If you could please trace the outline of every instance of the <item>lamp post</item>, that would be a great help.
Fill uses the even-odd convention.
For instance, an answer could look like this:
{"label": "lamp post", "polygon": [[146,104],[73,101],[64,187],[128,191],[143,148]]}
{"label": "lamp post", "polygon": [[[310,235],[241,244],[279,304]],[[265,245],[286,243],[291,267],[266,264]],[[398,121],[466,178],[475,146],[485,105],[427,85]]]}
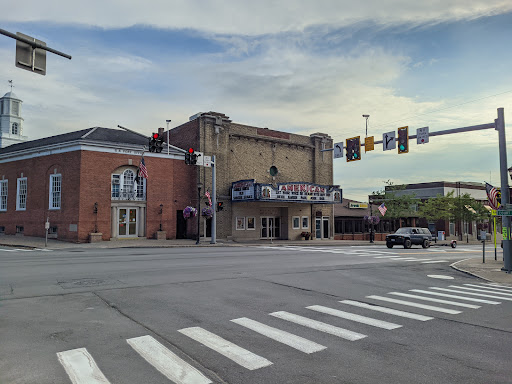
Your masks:
{"label": "lamp post", "polygon": [[203,185],[200,181],[197,185],[198,191],[198,201],[197,220],[197,239],[196,244],[197,246],[200,242],[200,216],[201,218],[200,211],[201,213],[200,209],[201,203],[200,205],[201,195],[201,190]]}
{"label": "lamp post", "polygon": [[373,222],[373,218],[372,205],[373,201],[369,199],[370,211],[370,219],[369,217],[370,223],[370,243],[374,243],[374,239]]}
{"label": "lamp post", "polygon": [[160,218],[160,222],[159,231],[162,231],[162,220],[163,208],[163,204],[160,204],[160,208],[159,212]]}
{"label": "lamp post", "polygon": [[98,231],[97,224],[97,216],[98,208],[98,204],[96,201],[94,204],[93,211],[94,215],[95,213],[95,233],[99,232]]}
{"label": "lamp post", "polygon": [[368,119],[370,115],[366,114],[362,115],[362,118],[363,116],[366,120],[366,133],[365,137],[367,137],[368,121]]}
{"label": "lamp post", "polygon": [[167,127],[167,152],[168,156],[170,154],[170,150],[169,135],[169,124],[171,121],[169,118],[167,121],[166,119]]}

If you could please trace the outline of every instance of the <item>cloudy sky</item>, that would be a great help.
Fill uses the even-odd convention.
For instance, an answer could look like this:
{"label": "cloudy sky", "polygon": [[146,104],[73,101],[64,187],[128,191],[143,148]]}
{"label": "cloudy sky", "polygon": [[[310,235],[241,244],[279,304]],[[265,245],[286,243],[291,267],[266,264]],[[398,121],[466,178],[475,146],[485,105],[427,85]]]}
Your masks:
{"label": "cloudy sky", "polygon": [[[364,114],[370,114],[368,133],[381,141],[383,133],[408,125],[411,135],[420,127],[429,126],[431,132],[493,122],[499,107],[504,107],[507,129],[512,125],[512,2],[508,0],[436,0],[425,2],[406,0],[285,0],[275,1],[185,0],[111,1],[63,2],[59,0],[14,2],[1,0],[0,28],[14,33],[21,32],[46,42],[48,46],[73,56],[71,61],[52,54],[47,54],[47,76],[36,75],[14,67],[15,41],[0,34],[0,94],[10,91],[8,80],[14,80],[14,92],[23,100],[24,134],[34,139],[94,126],[115,127],[119,124],[148,135],[171,118],[171,127],[180,125],[197,112],[212,110],[225,113],[235,122],[306,135],[316,132],[326,132],[337,142],[366,133]],[[383,152],[380,144],[357,162],[346,163],[344,159],[335,159],[335,184],[340,184],[347,198],[365,201],[369,193],[383,188],[384,181],[391,180],[394,184],[437,181],[488,181],[499,186],[498,134],[492,130],[430,138],[429,144],[419,145],[411,141],[409,154],[398,155],[395,150]],[[512,131],[508,131],[508,146],[512,146]]]}

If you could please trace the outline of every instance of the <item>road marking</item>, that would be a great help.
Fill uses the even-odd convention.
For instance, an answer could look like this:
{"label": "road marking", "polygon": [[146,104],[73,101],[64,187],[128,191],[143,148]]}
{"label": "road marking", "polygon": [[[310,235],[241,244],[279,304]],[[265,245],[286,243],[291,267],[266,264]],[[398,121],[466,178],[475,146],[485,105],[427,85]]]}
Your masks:
{"label": "road marking", "polygon": [[150,364],[166,377],[170,380],[177,384],[208,384],[212,382],[198,370],[180,358],[151,336],[147,335],[126,340],[129,345]]}
{"label": "road marking", "polygon": [[58,360],[64,368],[73,384],[111,384],[99,368],[93,358],[85,348],[79,348],[57,353]]}
{"label": "road marking", "polygon": [[465,300],[469,301],[495,305],[500,304],[502,303],[500,302],[493,301],[487,300],[474,298],[470,298],[462,296],[447,294],[417,289],[412,289],[409,291],[421,293],[438,296],[452,298]]}
{"label": "road marking", "polygon": [[374,257],[378,259],[387,258],[393,259],[396,258],[400,258],[400,256],[376,256],[378,257]]}
{"label": "road marking", "polygon": [[454,277],[445,275],[427,275],[427,277],[438,279],[443,279],[450,280],[454,279]]}
{"label": "road marking", "polygon": [[351,331],[318,321],[297,315],[283,311],[280,311],[269,314],[272,316],[285,320],[307,327],[339,337],[352,341],[358,340],[367,337],[367,335],[362,334]]}
{"label": "road marking", "polygon": [[434,287],[430,287],[430,289],[438,290],[455,293],[460,294],[465,294],[477,296],[481,297],[485,297],[497,299],[501,300],[512,301],[512,298],[502,297],[484,294],[471,292],[465,291],[456,290],[445,288]]}
{"label": "road marking", "polygon": [[370,299],[385,301],[402,305],[411,306],[428,310],[445,313],[450,314],[459,314],[463,312],[455,310],[445,308],[427,305],[406,301],[389,298],[381,296],[373,295],[365,296]]}
{"label": "road marking", "polygon": [[483,283],[483,285],[486,285],[496,287],[505,288],[509,290],[512,290],[512,287],[502,285],[495,283]]}
{"label": "road marking", "polygon": [[407,257],[409,258],[397,258],[393,260],[402,261],[418,261],[419,259],[411,257]]}
{"label": "road marking", "polygon": [[0,251],[9,252],[14,252],[18,250],[16,249],[0,249]]}
{"label": "road marking", "polygon": [[488,288],[490,293],[493,292],[498,291],[502,292],[506,292],[510,293],[512,291],[509,289],[504,289],[493,287],[481,285],[469,284],[463,284],[465,285],[475,287],[484,288]]}
{"label": "road marking", "polygon": [[327,307],[316,305],[305,307],[308,309],[342,318],[369,325],[385,329],[390,330],[402,327],[403,326],[394,323],[383,321],[355,314],[342,311]]}
{"label": "road marking", "polygon": [[482,306],[473,305],[464,303],[460,303],[441,299],[437,299],[428,297],[421,296],[409,294],[397,292],[389,292],[389,294],[405,297],[421,300],[428,301],[445,304],[464,307],[469,308],[477,309],[481,307]]}
{"label": "road marking", "polygon": [[247,318],[239,318],[231,320],[231,321],[272,339],[281,343],[285,344],[302,352],[309,354],[328,348],[326,347],[288,332],[277,329]]}
{"label": "road marking", "polygon": [[422,263],[430,264],[431,263],[436,263],[449,262],[446,260],[438,260],[434,261],[423,261]]}
{"label": "road marking", "polygon": [[189,328],[181,329],[179,332],[193,339],[219,353],[238,364],[250,370],[254,370],[274,364],[268,360],[234,344],[200,327],[191,327]]}
{"label": "road marking", "polygon": [[454,288],[472,291],[479,292],[490,293],[500,295],[508,296],[512,296],[512,293],[499,292],[495,291],[491,291],[488,289],[479,289],[467,287],[451,285],[448,287]]}
{"label": "road marking", "polygon": [[393,309],[379,306],[362,302],[355,301],[349,300],[338,301],[341,303],[355,306],[376,311],[380,312],[394,315],[402,317],[422,321],[426,321],[434,319],[433,317],[426,316],[408,312]]}

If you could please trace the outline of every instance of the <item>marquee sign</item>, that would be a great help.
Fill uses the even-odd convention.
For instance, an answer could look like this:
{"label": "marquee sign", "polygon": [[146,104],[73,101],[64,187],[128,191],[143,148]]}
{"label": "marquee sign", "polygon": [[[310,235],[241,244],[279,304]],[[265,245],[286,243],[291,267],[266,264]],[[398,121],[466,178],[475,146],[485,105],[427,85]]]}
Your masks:
{"label": "marquee sign", "polygon": [[265,201],[278,201],[308,203],[341,203],[342,197],[342,189],[335,187],[301,182],[285,183],[277,184],[276,188],[270,184],[262,184],[254,183],[254,180],[241,180],[232,184],[232,201],[252,201],[256,200]]}

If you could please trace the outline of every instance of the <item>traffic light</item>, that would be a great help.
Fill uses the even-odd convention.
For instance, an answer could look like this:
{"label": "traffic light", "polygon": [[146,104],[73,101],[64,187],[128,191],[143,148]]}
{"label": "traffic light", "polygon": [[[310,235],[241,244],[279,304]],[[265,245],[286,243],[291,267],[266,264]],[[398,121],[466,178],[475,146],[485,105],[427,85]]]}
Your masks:
{"label": "traffic light", "polygon": [[347,162],[359,160],[361,159],[361,149],[360,136],[359,136],[347,139],[346,140],[346,146],[345,144],[346,150]]}
{"label": "traffic light", "polygon": [[409,140],[408,131],[408,126],[398,128],[398,140],[397,138],[398,143],[397,147],[398,149],[398,154],[407,153],[408,153],[409,149],[408,144]]}
{"label": "traffic light", "polygon": [[223,202],[217,202],[217,211],[222,211],[223,209]]}
{"label": "traffic light", "polygon": [[153,133],[151,137],[149,139],[149,151],[152,152],[157,152],[157,140],[159,136],[158,133]]}
{"label": "traffic light", "polygon": [[194,163],[193,162],[194,150],[193,148],[189,148],[187,153],[185,155],[185,164],[190,165],[196,164]]}
{"label": "traffic light", "polygon": [[161,153],[163,149],[163,144],[164,142],[163,135],[160,135],[158,134],[155,140],[156,142],[156,151],[157,153]]}

